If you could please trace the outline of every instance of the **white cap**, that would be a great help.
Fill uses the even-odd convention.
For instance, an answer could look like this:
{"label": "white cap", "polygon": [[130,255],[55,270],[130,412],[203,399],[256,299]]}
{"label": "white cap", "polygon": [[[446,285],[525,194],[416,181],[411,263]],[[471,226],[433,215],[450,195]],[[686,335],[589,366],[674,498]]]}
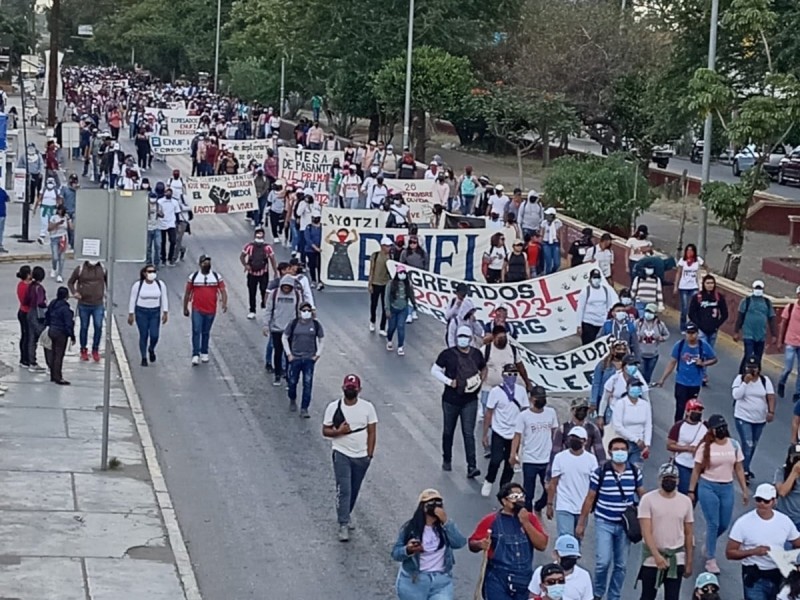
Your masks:
{"label": "white cap", "polygon": [[472,330],[469,326],[463,325],[458,328],[457,333],[457,337],[469,337],[471,338],[473,334]]}
{"label": "white cap", "polygon": [[504,186],[502,184],[498,184],[495,186],[495,190],[498,191],[502,191],[504,190]]}
{"label": "white cap", "polygon": [[755,280],[752,284],[752,288],[755,289],[759,288],[762,289],[766,286],[762,280]]}
{"label": "white cap", "polygon": [[759,498],[767,500],[771,500],[776,498],[776,490],[775,486],[769,483],[761,483],[756,489],[754,494],[754,498]]}
{"label": "white cap", "polygon": [[545,208],[544,214],[547,215],[555,215],[557,214],[557,210],[555,208],[551,207],[550,207],[546,209]]}
{"label": "white cap", "polygon": [[574,436],[584,440],[588,440],[588,434],[585,428],[581,426],[574,426],[569,431],[568,436]]}
{"label": "white cap", "polygon": [[305,196],[309,196],[314,197],[315,195],[315,191],[313,188],[307,187],[303,189],[303,193]]}
{"label": "white cap", "polygon": [[380,242],[381,247],[382,246],[392,246],[393,244],[392,240],[387,236],[383,236]]}
{"label": "white cap", "polygon": [[313,209],[311,213],[311,217],[314,218],[321,218],[321,211],[318,209]]}

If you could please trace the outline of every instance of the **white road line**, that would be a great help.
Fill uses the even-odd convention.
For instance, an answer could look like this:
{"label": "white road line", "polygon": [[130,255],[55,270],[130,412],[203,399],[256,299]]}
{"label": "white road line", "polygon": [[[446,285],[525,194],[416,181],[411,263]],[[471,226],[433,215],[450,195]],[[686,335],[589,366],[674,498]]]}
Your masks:
{"label": "white road line", "polygon": [[189,554],[179,526],[173,503],[157,458],[157,454],[148,425],[145,418],[139,396],[134,384],[125,351],[115,317],[110,321],[112,328],[112,343],[126,394],[139,437],[142,445],[146,463],[166,528],[176,567],[186,600],[202,600]]}

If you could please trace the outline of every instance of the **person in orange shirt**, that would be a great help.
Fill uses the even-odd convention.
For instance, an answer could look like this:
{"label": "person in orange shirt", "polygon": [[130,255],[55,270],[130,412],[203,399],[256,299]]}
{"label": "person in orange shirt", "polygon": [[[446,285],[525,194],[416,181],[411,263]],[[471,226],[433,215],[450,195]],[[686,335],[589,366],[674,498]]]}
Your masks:
{"label": "person in orange shirt", "polygon": [[536,231],[525,236],[525,241],[526,245],[525,250],[531,279],[535,277],[539,274],[544,274],[545,263],[544,262],[544,254],[541,242],[541,236],[540,232]]}
{"label": "person in orange shirt", "polygon": [[800,400],[800,285],[796,290],[796,301],[788,304],[782,310],[779,339],[784,345],[784,367],[779,379],[777,393],[780,398],[784,398],[786,383],[793,368],[796,357],[798,364],[798,374],[795,386],[794,401]]}

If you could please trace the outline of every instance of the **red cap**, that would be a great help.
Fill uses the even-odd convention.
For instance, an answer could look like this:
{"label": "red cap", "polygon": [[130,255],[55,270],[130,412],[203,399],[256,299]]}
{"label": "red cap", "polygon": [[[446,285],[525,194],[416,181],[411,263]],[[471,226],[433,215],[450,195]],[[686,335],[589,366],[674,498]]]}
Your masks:
{"label": "red cap", "polygon": [[696,398],[689,400],[686,405],[685,410],[686,412],[695,411],[703,411],[704,407],[700,400]]}
{"label": "red cap", "polygon": [[350,374],[345,376],[343,383],[343,389],[361,389],[361,383],[360,378],[354,374]]}

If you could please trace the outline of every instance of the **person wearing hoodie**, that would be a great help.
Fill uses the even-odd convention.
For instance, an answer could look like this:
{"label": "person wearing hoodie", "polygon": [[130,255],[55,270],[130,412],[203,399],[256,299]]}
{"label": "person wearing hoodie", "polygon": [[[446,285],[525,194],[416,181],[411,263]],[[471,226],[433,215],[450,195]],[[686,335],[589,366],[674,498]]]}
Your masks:
{"label": "person wearing hoodie", "polygon": [[75,344],[74,325],[74,314],[67,299],[70,294],[68,287],[60,286],[57,291],[56,299],[49,304],[45,315],[45,323],[48,328],[48,333],[52,346],[50,350],[45,349],[45,358],[50,369],[51,381],[59,385],[70,385],[70,382],[64,379],[62,371],[63,362],[68,340]]}
{"label": "person wearing hoodie", "polygon": [[265,337],[271,337],[274,351],[273,358],[274,386],[280,386],[283,372],[283,360],[284,352],[283,335],[287,328],[295,319],[299,318],[299,309],[303,302],[301,293],[295,288],[295,278],[287,274],[281,278],[279,287],[271,292],[267,300],[264,319],[264,328],[263,332]]}
{"label": "person wearing hoodie", "polygon": [[88,346],[88,334],[90,320],[93,325],[92,357],[95,362],[99,362],[101,358],[99,352],[103,329],[103,321],[105,314],[105,308],[104,304],[107,281],[106,270],[99,260],[87,260],[75,268],[67,283],[68,288],[72,296],[79,300],[77,307],[80,318],[80,329],[79,333],[80,347],[80,360],[89,361]]}
{"label": "person wearing hoodie", "polygon": [[388,325],[386,349],[391,352],[394,348],[392,340],[396,330],[398,335],[397,355],[404,356],[405,330],[405,325],[412,309],[416,310],[416,302],[411,284],[407,277],[407,273],[404,265],[399,264],[396,270],[395,276],[386,287],[385,296],[385,304],[387,308]]}
{"label": "person wearing hoodie", "polygon": [[598,269],[591,269],[589,276],[590,285],[585,287],[578,295],[576,312],[577,312],[579,326],[576,333],[581,337],[581,342],[584,346],[594,341],[604,326],[608,314],[618,301],[618,297],[615,290],[604,282],[602,272]]}
{"label": "person wearing hoodie", "polygon": [[616,340],[621,340],[627,343],[631,354],[641,359],[641,357],[637,332],[635,321],[631,317],[624,302],[617,302],[611,309],[611,318],[607,319],[600,330],[597,337],[600,338],[610,335]]}
{"label": "person wearing hoodie", "polygon": [[447,346],[451,348],[457,345],[457,336],[464,326],[472,332],[471,346],[479,349],[482,344],[482,340],[484,332],[482,327],[475,317],[476,307],[471,299],[465,297],[460,304],[454,318],[450,319],[447,326]]}
{"label": "person wearing hoodie", "polygon": [[717,289],[716,281],[713,275],[708,274],[703,277],[700,291],[693,296],[689,306],[688,315],[689,321],[693,323],[698,327],[700,334],[700,339],[705,341],[714,349],[718,332],[720,328],[727,320],[729,316],[726,299]]}

